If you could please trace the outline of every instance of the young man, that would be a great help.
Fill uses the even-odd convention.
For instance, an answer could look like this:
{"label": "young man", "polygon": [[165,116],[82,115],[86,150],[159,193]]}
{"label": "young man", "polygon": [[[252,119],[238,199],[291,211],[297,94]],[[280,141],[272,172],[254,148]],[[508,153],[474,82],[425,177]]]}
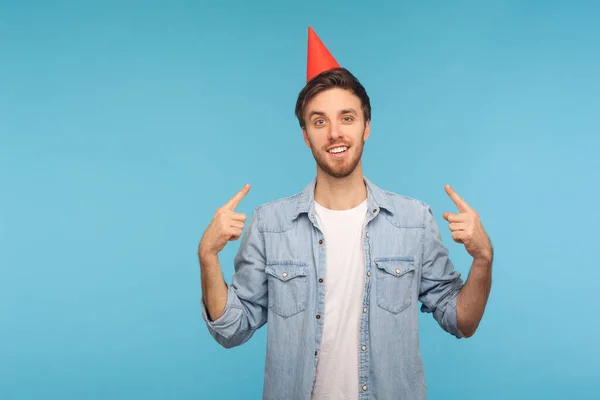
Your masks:
{"label": "young man", "polygon": [[[421,311],[430,312],[444,330],[458,338],[469,337],[474,333],[482,317],[491,286],[492,246],[475,212],[447,185],[446,191],[458,208],[458,214],[444,213],[454,240],[463,244],[474,260],[466,284],[454,269],[430,208],[419,201],[382,190],[363,176],[361,158],[364,144],[370,134],[370,103],[366,91],[351,73],[340,67],[309,27],[308,83],[298,96],[296,112],[306,142],[316,161],[317,176],[301,193],[260,206],[255,209],[243,235],[246,217],[234,209],[249,190],[248,184],[218,211],[204,234],[199,246],[202,287],[202,313],[211,334],[223,347],[230,348],[244,343],[267,322],[268,336],[263,399],[426,399],[426,387],[418,337],[418,300],[422,303]],[[241,243],[234,261],[235,272],[230,287],[224,281],[217,256],[229,240],[241,238]]]}

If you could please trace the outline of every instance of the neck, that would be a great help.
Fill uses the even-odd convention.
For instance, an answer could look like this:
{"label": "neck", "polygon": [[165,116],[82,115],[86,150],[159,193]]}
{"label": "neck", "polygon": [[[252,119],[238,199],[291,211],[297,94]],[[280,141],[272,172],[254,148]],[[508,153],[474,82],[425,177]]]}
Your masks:
{"label": "neck", "polygon": [[326,174],[319,167],[317,170],[317,177],[314,198],[317,203],[326,208],[333,210],[346,210],[359,206],[367,197],[367,190],[364,182],[361,164],[360,161],[354,171],[349,175],[343,178],[336,178]]}

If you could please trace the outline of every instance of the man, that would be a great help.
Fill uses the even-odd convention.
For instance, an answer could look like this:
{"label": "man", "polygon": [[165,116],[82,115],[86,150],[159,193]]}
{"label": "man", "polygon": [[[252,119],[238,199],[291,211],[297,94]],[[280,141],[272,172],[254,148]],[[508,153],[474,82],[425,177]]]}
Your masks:
{"label": "man", "polygon": [[[416,200],[382,190],[363,176],[361,158],[364,144],[370,134],[370,103],[366,91],[351,73],[340,67],[309,27],[308,82],[298,97],[296,111],[305,141],[316,161],[317,176],[301,193],[256,207],[242,237],[246,217],[234,210],[249,189],[248,185],[221,207],[205,232],[199,246],[202,288],[202,313],[211,334],[223,347],[230,348],[244,343],[267,322],[268,336],[263,399],[426,399],[426,387],[418,337],[418,300],[422,303],[421,311],[430,312],[444,330],[458,338],[473,336],[482,317],[491,286],[492,247],[475,211],[447,185],[446,191],[458,208],[458,213],[444,213],[454,240],[463,244],[474,260],[466,284],[450,261],[430,207]],[[221,272],[218,254],[229,241],[243,237],[234,261],[235,272],[230,287],[225,283]]]}

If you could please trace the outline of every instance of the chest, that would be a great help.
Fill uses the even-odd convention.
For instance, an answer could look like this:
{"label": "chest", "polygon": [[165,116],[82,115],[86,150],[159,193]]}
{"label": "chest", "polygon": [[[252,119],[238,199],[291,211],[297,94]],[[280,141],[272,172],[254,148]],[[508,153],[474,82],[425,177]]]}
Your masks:
{"label": "chest", "polygon": [[381,260],[409,260],[416,265],[420,265],[423,242],[423,228],[419,226],[396,226],[382,216],[369,220],[367,219],[359,223],[339,224],[320,223],[316,218],[314,223],[307,218],[298,220],[284,231],[272,232],[264,232],[266,256],[267,264],[286,263],[295,263],[314,268],[316,264],[328,259],[356,258],[352,253],[361,252],[368,267]]}

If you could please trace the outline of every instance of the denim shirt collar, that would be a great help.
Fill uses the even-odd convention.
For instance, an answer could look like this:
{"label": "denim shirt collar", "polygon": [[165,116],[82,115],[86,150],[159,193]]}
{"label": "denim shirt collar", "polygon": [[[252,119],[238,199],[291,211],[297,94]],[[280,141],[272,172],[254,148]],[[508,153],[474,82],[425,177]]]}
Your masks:
{"label": "denim shirt collar", "polygon": [[[393,215],[393,210],[385,193],[368,179],[363,176],[363,179],[367,189],[367,203],[369,212],[376,215],[380,209],[384,209],[388,212]],[[299,195],[299,199],[297,204],[296,211],[293,217],[294,220],[304,213],[309,214],[309,218],[313,221],[314,211],[314,192],[316,184],[316,178],[314,178],[303,190]]]}

